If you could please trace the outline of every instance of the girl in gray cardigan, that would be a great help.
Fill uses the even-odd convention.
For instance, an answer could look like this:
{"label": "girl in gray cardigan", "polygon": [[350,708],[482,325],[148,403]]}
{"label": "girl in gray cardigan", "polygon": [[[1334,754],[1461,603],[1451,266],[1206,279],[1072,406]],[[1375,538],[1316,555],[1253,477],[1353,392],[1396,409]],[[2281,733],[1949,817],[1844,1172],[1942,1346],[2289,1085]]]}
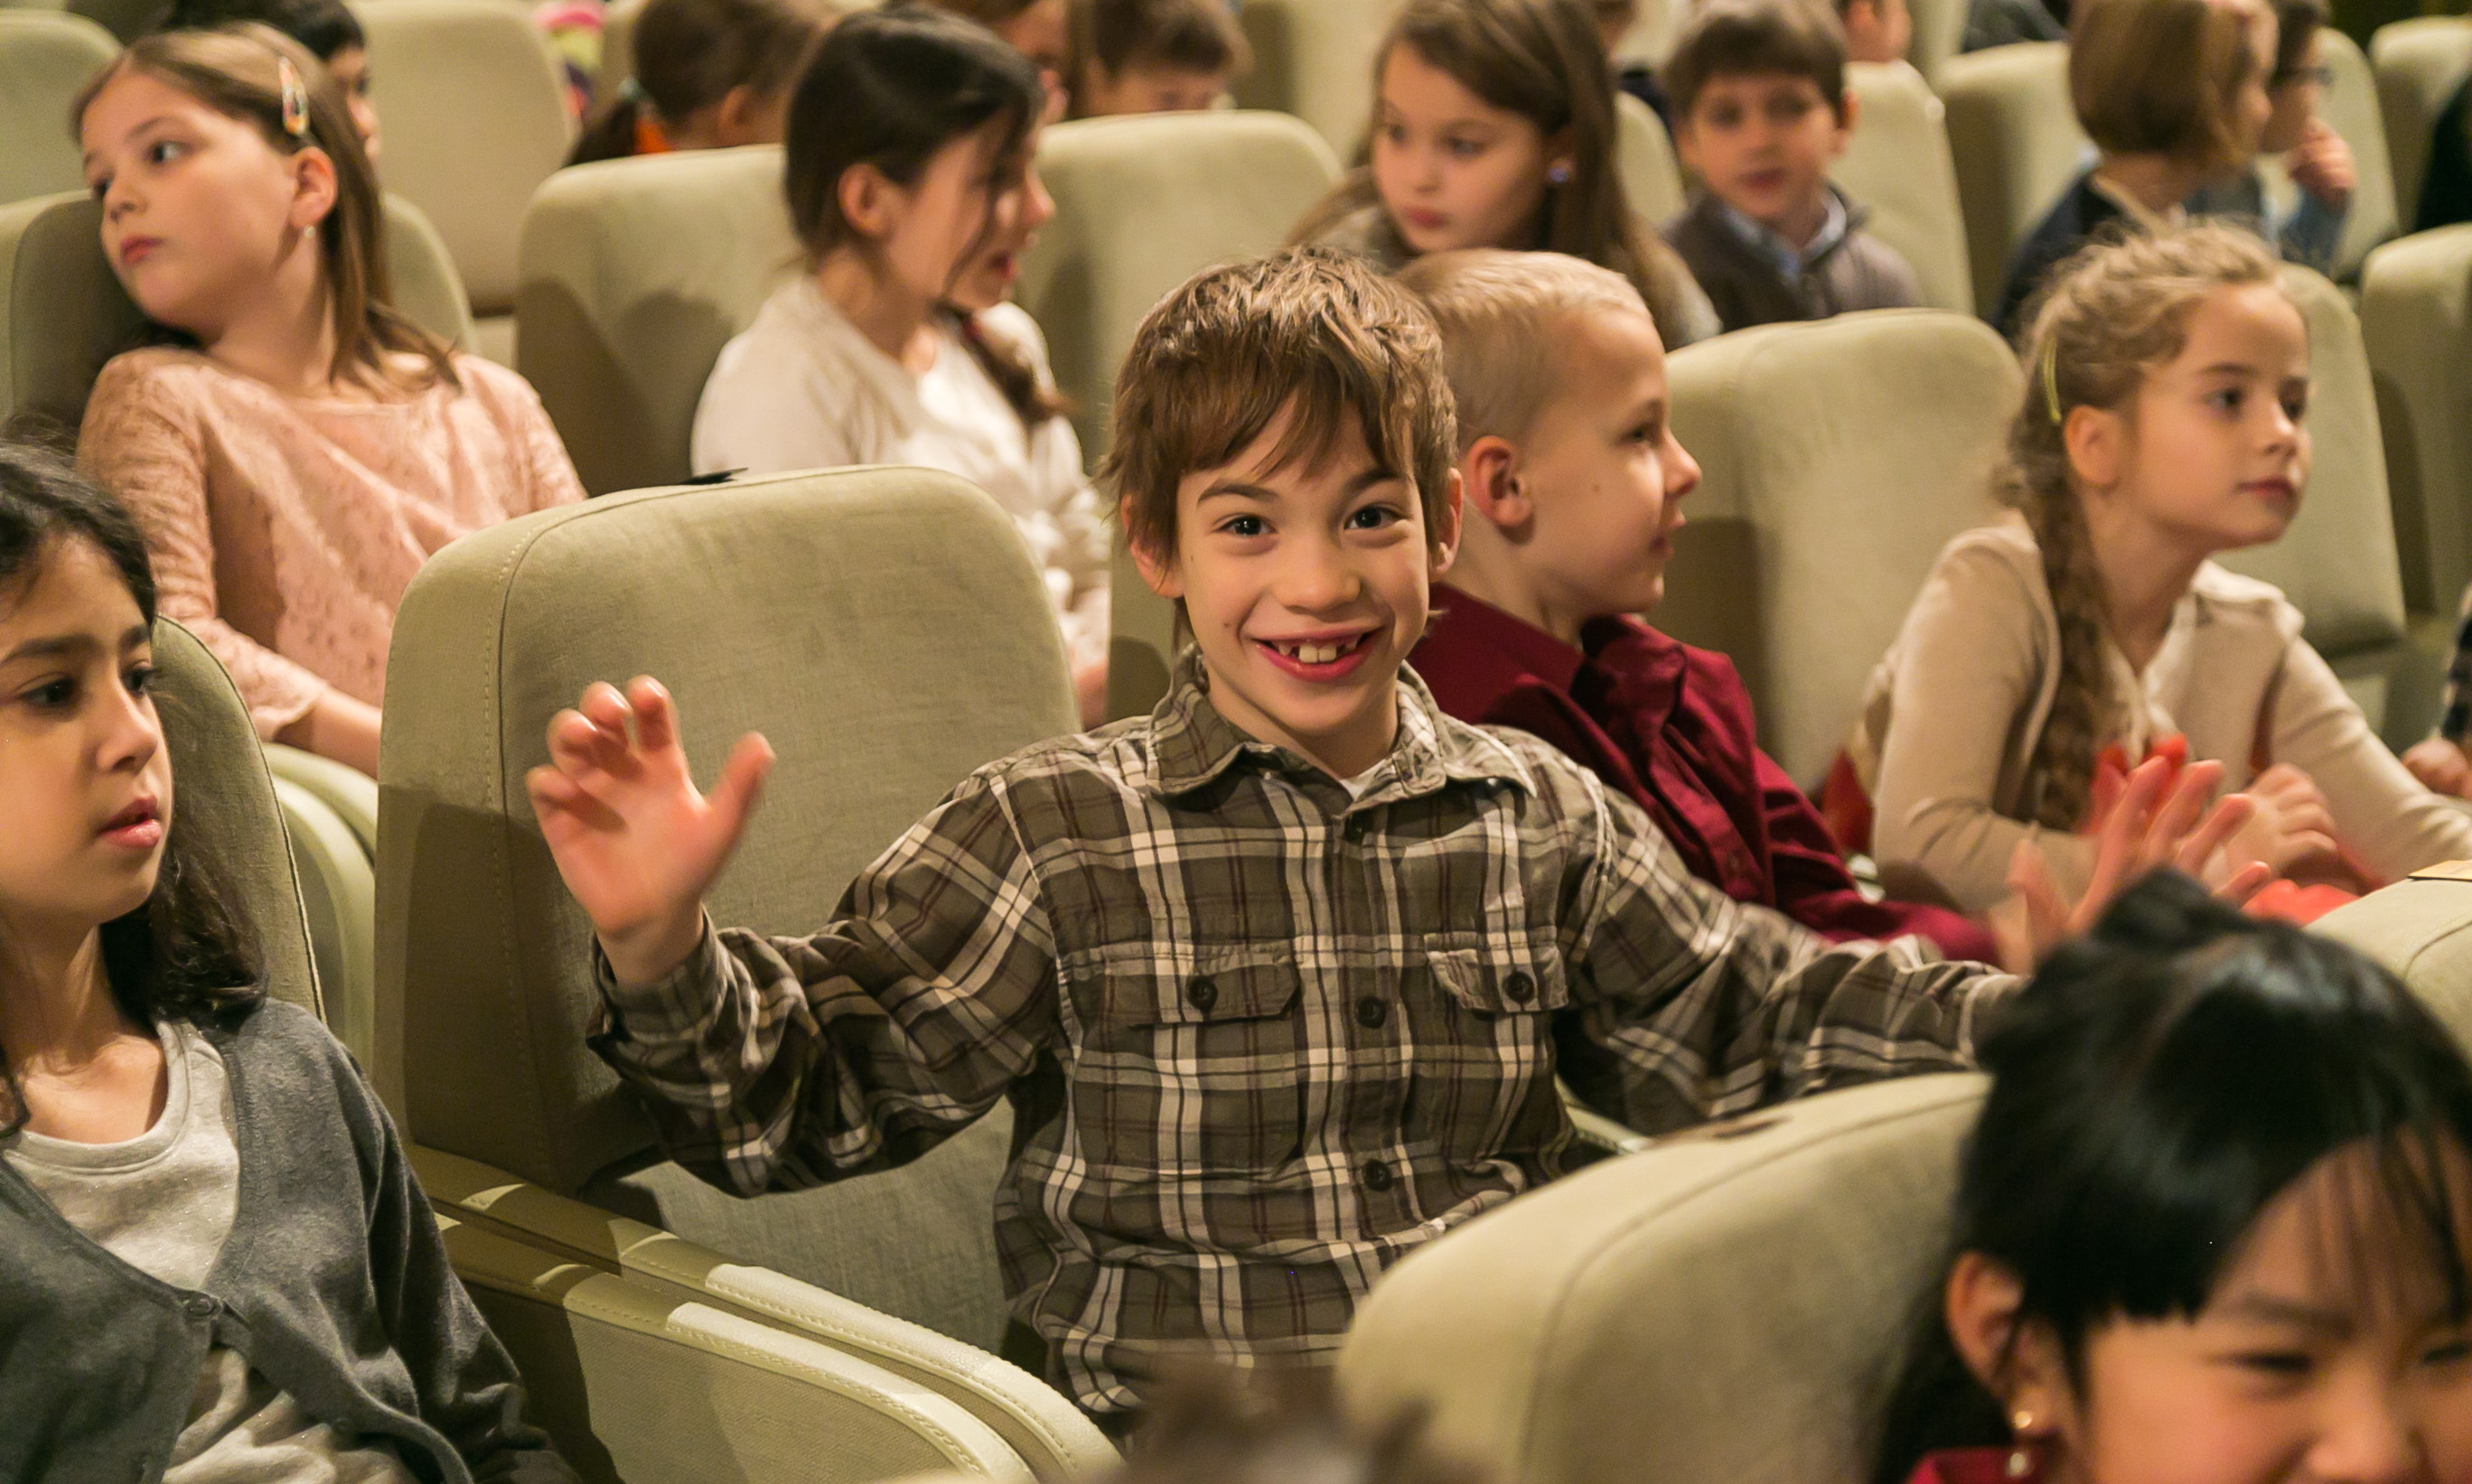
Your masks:
{"label": "girl in gray cardigan", "polygon": [[260,997],[255,954],[187,836],[176,836],[170,759],[149,688],[154,589],[142,536],[124,512],[50,457],[0,445],[0,787],[9,824],[0,833],[0,1478],[15,1481],[552,1481],[574,1477],[522,1416],[514,1368],[464,1292],[391,1124],[340,1045],[306,1012]]}

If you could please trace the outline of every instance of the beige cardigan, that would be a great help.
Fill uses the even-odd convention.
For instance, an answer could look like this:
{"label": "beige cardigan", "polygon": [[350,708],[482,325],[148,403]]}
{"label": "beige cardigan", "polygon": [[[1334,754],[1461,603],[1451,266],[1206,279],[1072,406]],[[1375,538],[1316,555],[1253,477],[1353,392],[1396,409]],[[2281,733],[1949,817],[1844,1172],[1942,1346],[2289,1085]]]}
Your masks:
{"label": "beige cardigan", "polygon": [[[2090,843],[2026,825],[2028,765],[2057,691],[2058,626],[2037,547],[2022,517],[2011,512],[1997,524],[1964,533],[1946,546],[1888,656],[1874,671],[1847,753],[1875,804],[1874,851],[1892,891],[1981,911],[2005,896],[2008,861],[2018,840],[2039,835],[2061,881],[2075,890],[2091,868]],[[2302,617],[2276,588],[2206,563],[2175,610],[2162,648],[2140,676],[2112,649],[2114,691],[2127,705],[2110,734],[2136,756],[2154,736],[2185,734],[2192,758],[2223,763],[2229,790],[2246,787],[2257,756],[2299,767],[2325,794],[2341,841],[2370,872],[2391,880],[2438,861],[2472,856],[2472,813],[2421,788],[2379,740],[2327,665],[2300,637]]]}

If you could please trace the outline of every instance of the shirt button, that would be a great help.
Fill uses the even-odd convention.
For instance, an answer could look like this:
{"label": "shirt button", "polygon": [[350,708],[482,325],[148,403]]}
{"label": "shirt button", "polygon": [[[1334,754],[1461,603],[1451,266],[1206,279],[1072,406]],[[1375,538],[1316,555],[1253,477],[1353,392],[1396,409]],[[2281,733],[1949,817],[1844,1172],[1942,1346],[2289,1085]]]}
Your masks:
{"label": "shirt button", "polygon": [[201,1294],[191,1296],[182,1302],[185,1312],[192,1317],[202,1319],[211,1317],[218,1311],[219,1302],[210,1296]]}
{"label": "shirt button", "polygon": [[1513,972],[1504,982],[1504,994],[1513,1003],[1526,1004],[1532,1001],[1535,995],[1534,983],[1532,978],[1524,972]]}
{"label": "shirt button", "polygon": [[1390,1190],[1395,1183],[1395,1175],[1390,1166],[1381,1161],[1368,1162],[1362,1171],[1363,1184],[1369,1190],[1378,1193]]}
{"label": "shirt button", "polygon": [[1195,1008],[1206,1012],[1214,1005],[1217,998],[1217,990],[1214,981],[1205,976],[1192,979],[1186,991],[1186,999]]}
{"label": "shirt button", "polygon": [[1360,1025],[1368,1029],[1380,1028],[1386,1024],[1388,1016],[1388,1005],[1378,998],[1367,996],[1358,1001],[1355,1007],[1355,1017]]}

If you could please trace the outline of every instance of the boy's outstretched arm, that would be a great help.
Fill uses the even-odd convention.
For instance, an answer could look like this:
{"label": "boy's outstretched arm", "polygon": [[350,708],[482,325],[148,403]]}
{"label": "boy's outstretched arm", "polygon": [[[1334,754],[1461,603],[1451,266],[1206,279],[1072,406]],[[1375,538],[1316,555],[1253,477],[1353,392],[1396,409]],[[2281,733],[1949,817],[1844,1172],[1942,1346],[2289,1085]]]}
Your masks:
{"label": "boy's outstretched arm", "polygon": [[[1565,1078],[1588,1100],[1644,1133],[1670,1130],[1827,1088],[1908,1073],[1970,1067],[1984,1019],[2018,981],[1985,965],[1939,962],[1915,939],[1831,946],[1775,912],[1737,903],[1691,877],[1645,816],[1622,805],[1604,811],[1593,880],[1581,895],[1578,1039],[1566,1038]],[[2086,895],[2070,903],[2037,871],[2021,873],[2026,904],[2017,930],[2022,958],[2036,960],[2067,935],[2086,929],[2119,889],[2152,867],[2201,865],[2247,813],[2245,800],[2204,808],[2216,779],[2190,769],[2166,792],[2163,768],[2154,766],[2135,773],[2097,841],[2097,868]],[[2246,875],[2222,889],[2237,899],[2258,883]]]}
{"label": "boy's outstretched arm", "polygon": [[649,1095],[666,1152],[709,1182],[743,1194],[809,1185],[904,1162],[977,1119],[1032,1063],[1057,1030],[1054,947],[1034,879],[997,790],[973,778],[853,881],[832,924],[810,938],[778,938],[709,926],[701,902],[739,836],[771,756],[759,738],[743,739],[710,797],[695,790],[666,695],[641,678],[624,695],[601,685],[551,724],[554,766],[532,774],[530,791],[561,875],[596,925],[605,1016],[590,1044],[624,1078]]}

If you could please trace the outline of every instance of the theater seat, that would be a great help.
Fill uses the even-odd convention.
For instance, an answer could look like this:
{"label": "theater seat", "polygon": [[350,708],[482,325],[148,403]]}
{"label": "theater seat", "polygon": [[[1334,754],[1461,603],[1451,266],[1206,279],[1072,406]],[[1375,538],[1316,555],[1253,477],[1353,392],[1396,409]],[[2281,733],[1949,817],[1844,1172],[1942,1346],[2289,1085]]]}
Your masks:
{"label": "theater seat", "polygon": [[1995,513],[1988,483],[2022,388],[2014,357],[1995,334],[1974,318],[1922,309],[1851,314],[1824,321],[1759,327],[1684,348],[1669,360],[1675,433],[1705,471],[1669,569],[1666,598],[1651,620],[1678,638],[1726,652],[1741,670],[1754,699],[1765,747],[1805,787],[1817,787],[1851,726],[1867,675],[1892,641],[1944,542]]}
{"label": "theater seat", "polygon": [[1936,82],[1946,63],[1961,53],[1968,8],[1965,0],[1908,0],[1913,28],[1906,59],[1928,80]]}
{"label": "theater seat", "polygon": [[[1846,1484],[1868,1477],[1878,1424],[1911,1335],[1937,1303],[1959,1151],[1985,1086],[1978,1075],[1941,1074],[1829,1093],[1666,1140],[1538,1190],[1437,1241],[1384,1279],[1360,1311],[1340,1357],[1339,1378],[1349,1405],[1371,1417],[1415,1402],[1428,1408],[1437,1446],[1523,1484],[1628,1484],[1640,1479]],[[2398,972],[2459,1036],[2472,1041],[2472,881],[2429,879],[2399,883],[2328,916],[2317,926]]]}
{"label": "theater seat", "polygon": [[357,12],[367,34],[377,106],[387,125],[381,172],[389,188],[416,203],[436,224],[470,297],[478,353],[511,365],[518,230],[534,190],[563,163],[574,135],[558,65],[522,8],[495,0],[384,0]]}
{"label": "theater seat", "polygon": [[517,366],[539,392],[588,492],[599,494],[679,482],[690,476],[689,443],[695,410],[712,367],[726,341],[747,326],[774,284],[797,269],[799,253],[784,206],[778,146],[699,151],[601,162],[560,171],[543,185],[525,213],[516,295]]}
{"label": "theater seat", "polygon": [[[74,436],[95,376],[112,356],[140,342],[145,321],[119,285],[100,246],[100,205],[83,191],[0,205],[0,429],[49,430]],[[411,203],[390,195],[385,203],[388,249],[398,307],[429,331],[468,348],[472,330],[460,281],[435,231]]]}
{"label": "theater seat", "polygon": [[86,82],[117,55],[120,46],[108,32],[91,20],[59,11],[0,8],[0,203],[83,188],[80,145],[70,131],[70,107]]}
{"label": "theater seat", "polygon": [[2010,249],[2038,224],[2089,158],[2090,144],[2075,120],[2066,75],[2067,44],[2051,42],[2003,46],[1951,58],[1932,80],[1946,106],[1946,125],[1965,228],[1977,306],[1996,305]]}
{"label": "theater seat", "polygon": [[2391,163],[2394,197],[2400,220],[2408,228],[2415,220],[2436,118],[2472,71],[2472,21],[2457,15],[2430,15],[2395,22],[2379,28],[2371,37],[2369,54]]}
{"label": "theater seat", "polygon": [[601,59],[594,85],[595,107],[605,107],[634,76],[633,34],[647,0],[620,0],[608,6],[603,16]]}
{"label": "theater seat", "polygon": [[1921,285],[1924,306],[1972,314],[1975,304],[1966,239],[1943,106],[1912,64],[1848,64],[1846,80],[1858,110],[1850,146],[1831,174],[1840,187],[1870,213],[1866,230],[1906,258]]}
{"label": "theater seat", "polygon": [[2472,224],[2459,224],[2403,238],[2373,252],[2363,274],[2360,316],[2381,419],[2407,605],[2413,613],[2451,615],[2472,575],[2472,389],[2463,373],[2472,357]]}
{"label": "theater seat", "polygon": [[1687,194],[1674,146],[1665,125],[1652,108],[1628,92],[1617,92],[1617,164],[1628,205],[1652,229],[1657,229],[1682,212],[1687,204]]}
{"label": "theater seat", "polygon": [[1047,599],[1013,523],[986,497],[949,476],[910,469],[852,469],[638,493],[524,517],[460,541],[433,558],[405,594],[389,666],[379,869],[379,1057],[400,1056],[412,1134],[423,1145],[506,1172],[496,1183],[532,1185],[787,1275],[963,1343],[975,1370],[946,1392],[963,1400],[995,1386],[1085,1452],[1104,1444],[1062,1398],[993,1358],[1005,1320],[990,1219],[1010,1122],[1005,1109],[903,1168],[811,1190],[737,1200],[659,1159],[650,1120],[582,1041],[596,1008],[586,923],[558,878],[525,799],[523,774],[545,760],[546,722],[591,680],[654,672],[679,696],[687,749],[706,775],[742,730],[763,728],[781,754],[761,811],[709,901],[717,920],[788,933],[824,926],[849,879],[974,767],[1075,724],[1064,657]]}
{"label": "theater seat", "polygon": [[[374,1072],[374,878],[372,860],[347,824],[318,795],[279,775],[273,779],[274,795],[299,883],[325,1023],[366,1071]],[[380,1099],[399,1108],[399,1089],[377,1084]]]}
{"label": "theater seat", "polygon": [[1343,155],[1352,154],[1365,140],[1374,100],[1374,59],[1397,0],[1247,0],[1235,11],[1253,56],[1252,70],[1235,82],[1234,94],[1241,108],[1280,110],[1305,119]]}
{"label": "theater seat", "polygon": [[[1020,1455],[958,1403],[847,1352],[538,1243],[481,1216],[446,1208],[440,1221],[455,1269],[524,1373],[531,1418],[550,1431],[564,1456],[593,1484],[686,1484],[728,1476],[784,1484],[852,1484],[926,1471],[958,1470],[1009,1481],[1029,1477]],[[270,996],[318,1012],[326,1009],[278,796],[244,705],[221,666],[186,629],[166,619],[156,624],[157,699],[178,786],[173,826],[220,866],[232,902],[255,930]],[[778,1276],[740,1269],[738,1282],[759,1292]]]}

